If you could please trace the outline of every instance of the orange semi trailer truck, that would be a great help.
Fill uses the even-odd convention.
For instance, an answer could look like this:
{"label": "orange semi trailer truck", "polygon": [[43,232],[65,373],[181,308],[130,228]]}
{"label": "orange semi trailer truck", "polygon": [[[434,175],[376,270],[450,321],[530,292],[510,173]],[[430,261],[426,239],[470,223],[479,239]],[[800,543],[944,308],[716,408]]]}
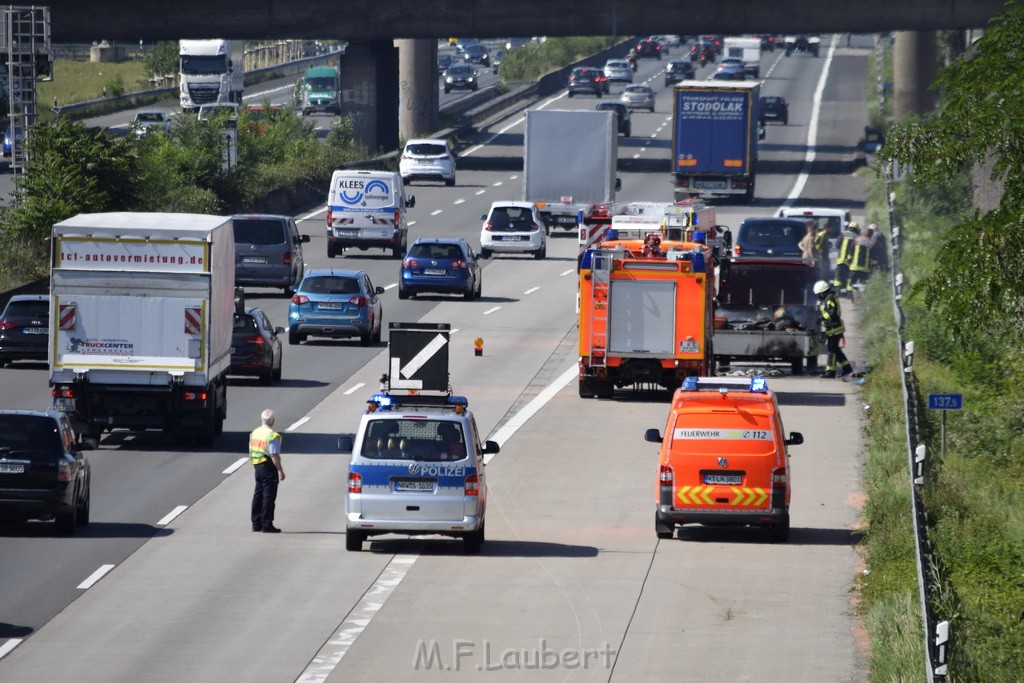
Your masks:
{"label": "orange semi trailer truck", "polygon": [[586,398],[610,398],[617,387],[658,385],[670,390],[678,387],[684,377],[696,375],[711,375],[713,367],[712,335],[713,329],[714,267],[712,251],[702,243],[662,240],[660,233],[649,233],[642,239],[621,239],[622,235],[612,235],[598,247],[586,251],[581,262],[579,322],[579,396]]}

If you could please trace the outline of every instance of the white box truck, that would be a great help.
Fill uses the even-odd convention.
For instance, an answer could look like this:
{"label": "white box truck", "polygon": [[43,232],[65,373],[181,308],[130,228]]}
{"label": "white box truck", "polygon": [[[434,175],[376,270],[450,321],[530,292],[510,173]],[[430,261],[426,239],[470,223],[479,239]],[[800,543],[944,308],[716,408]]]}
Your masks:
{"label": "white box truck", "polygon": [[55,409],[70,413],[81,434],[97,439],[104,429],[125,428],[136,430],[161,429],[182,441],[208,446],[221,431],[227,410],[226,391],[233,327],[235,254],[232,218],[196,214],[116,212],[78,215],[54,225],[50,291],[49,369]]}
{"label": "white box truck", "polygon": [[202,40],[181,40],[179,44],[179,78],[180,106],[183,111],[192,111],[204,104],[241,104],[244,85],[243,42],[220,39]]}
{"label": "white box truck", "polygon": [[744,66],[744,71],[754,78],[759,78],[761,50],[760,46],[761,42],[759,38],[753,37],[726,37],[723,42],[723,57],[742,59]]}
{"label": "white box truck", "polygon": [[588,222],[595,206],[613,203],[620,183],[616,177],[617,159],[618,121],[613,111],[577,110],[534,110],[526,112],[524,149],[523,200],[536,204],[547,226],[575,230],[578,226],[578,213],[583,212],[583,222]]}

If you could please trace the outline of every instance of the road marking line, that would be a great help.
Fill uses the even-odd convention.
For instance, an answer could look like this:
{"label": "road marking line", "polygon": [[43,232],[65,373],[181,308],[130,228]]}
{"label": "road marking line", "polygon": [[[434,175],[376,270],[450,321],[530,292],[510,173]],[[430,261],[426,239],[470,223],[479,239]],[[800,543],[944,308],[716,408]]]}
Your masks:
{"label": "road marking line", "polygon": [[517,175],[513,175],[508,179],[513,180],[515,180],[519,178],[519,176]]}
{"label": "road marking line", "polygon": [[498,181],[492,184],[493,187],[499,187],[503,185],[503,183],[502,181]]}
{"label": "road marking line", "polygon": [[0,647],[0,659],[1,659],[16,648],[25,639],[15,638],[11,638],[13,639],[8,639],[6,643]]}
{"label": "road marking line", "polygon": [[307,416],[300,419],[288,427],[284,432],[288,433],[292,432],[307,422],[311,419],[309,416]]}
{"label": "road marking line", "polygon": [[439,209],[434,211],[429,215],[434,216],[441,214],[444,211]]}
{"label": "road marking line", "polygon": [[[501,427],[492,437],[501,447],[507,440],[560,391],[574,379],[578,377],[579,370],[578,365],[574,363],[565,372],[546,387],[533,399]],[[487,454],[484,458],[485,465],[491,460],[494,454]]]}
{"label": "road marking line", "polygon": [[475,194],[479,196],[480,195],[484,194],[486,191],[485,189],[480,189],[482,190],[478,190]]}
{"label": "road marking line", "polygon": [[793,187],[780,209],[787,208],[794,204],[802,192],[809,177],[811,166],[816,156],[817,128],[824,88],[826,83],[831,63],[835,52],[839,34],[834,34],[823,67],[822,72],[812,99],[812,111],[808,126],[807,147],[804,163]]}
{"label": "road marking line", "polygon": [[633,155],[633,159],[638,159],[640,156],[640,154],[638,153]]}
{"label": "road marking line", "polygon": [[156,523],[157,526],[165,526],[186,510],[188,509],[188,506],[180,505],[175,507],[172,511]]}
{"label": "road marking line", "polygon": [[524,121],[525,117],[519,117],[514,121],[498,131],[498,132],[494,134],[483,143],[474,146],[457,156],[462,157],[468,156],[481,149],[495,140],[500,135],[510,130]]}
{"label": "road marking line", "polygon": [[411,226],[416,224],[416,221],[410,221],[406,224],[411,227]]}
{"label": "road marking line", "polygon": [[454,334],[460,331],[460,328],[454,328],[450,330],[450,334]]}
{"label": "road marking line", "polygon": [[113,564],[105,564],[101,566],[91,575],[87,579],[77,586],[78,589],[86,590],[91,587],[116,566]]}
{"label": "road marking line", "polygon": [[308,220],[322,212],[326,210],[327,206],[324,206],[307,214],[303,216],[298,219],[300,221]]}
{"label": "road marking line", "polygon": [[458,205],[464,203],[465,201],[465,199],[461,199],[461,198],[454,201],[454,205]]}
{"label": "road marking line", "polygon": [[243,100],[247,99],[251,99],[258,98],[277,92],[294,89],[294,85],[287,85],[268,90],[247,95],[243,95]]}
{"label": "road marking line", "polygon": [[243,465],[248,462],[249,462],[249,458],[241,458],[226,469],[222,471],[222,474],[229,475],[233,473]]}
{"label": "road marking line", "polygon": [[483,311],[483,315],[488,315],[501,309],[502,307],[500,306],[496,306],[484,312]]}
{"label": "road marking line", "polygon": [[524,295],[526,295],[530,294],[539,290],[541,288],[538,286],[536,286],[526,291],[525,290]]}
{"label": "road marking line", "polygon": [[389,290],[398,286],[398,283],[392,283],[383,287],[385,291]]}
{"label": "road marking line", "polygon": [[364,386],[366,384],[361,382],[354,385],[343,393],[343,395],[351,395]]}
{"label": "road marking line", "polygon": [[310,663],[297,679],[297,683],[322,683],[333,673],[349,649],[404,578],[417,559],[419,555],[396,555],[384,569],[359,602],[347,616],[335,633],[318,652]]}
{"label": "road marking line", "polygon": [[574,269],[570,269],[561,273],[560,276],[565,276],[571,273],[575,273],[577,271]]}

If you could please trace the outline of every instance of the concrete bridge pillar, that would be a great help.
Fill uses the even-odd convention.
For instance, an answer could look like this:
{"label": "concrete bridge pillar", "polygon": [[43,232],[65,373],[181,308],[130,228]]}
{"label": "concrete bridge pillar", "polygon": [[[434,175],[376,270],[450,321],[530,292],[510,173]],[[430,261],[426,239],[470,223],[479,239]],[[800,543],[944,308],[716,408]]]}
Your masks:
{"label": "concrete bridge pillar", "polygon": [[398,52],[390,39],[349,42],[344,55],[339,60],[342,77],[342,116],[348,116],[352,121],[356,138],[372,152],[395,150],[398,145],[398,101],[399,83]]}
{"label": "concrete bridge pillar", "polygon": [[937,76],[936,37],[934,32],[916,31],[904,31],[895,33],[893,56],[894,82],[893,116],[897,120],[912,114],[923,114],[933,112],[935,105],[935,94],[929,88]]}
{"label": "concrete bridge pillar", "polygon": [[433,39],[396,39],[394,43],[398,50],[399,60],[399,135],[402,140],[427,136],[437,129],[439,98],[439,89],[436,71],[437,49],[437,41]]}

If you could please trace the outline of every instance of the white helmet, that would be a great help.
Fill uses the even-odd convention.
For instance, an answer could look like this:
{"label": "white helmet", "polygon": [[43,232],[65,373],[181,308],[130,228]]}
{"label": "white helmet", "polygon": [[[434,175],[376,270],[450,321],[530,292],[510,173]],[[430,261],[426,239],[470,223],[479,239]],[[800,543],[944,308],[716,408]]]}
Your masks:
{"label": "white helmet", "polygon": [[823,294],[831,288],[831,285],[827,281],[823,280],[818,280],[813,286],[813,290],[814,294],[819,295]]}

